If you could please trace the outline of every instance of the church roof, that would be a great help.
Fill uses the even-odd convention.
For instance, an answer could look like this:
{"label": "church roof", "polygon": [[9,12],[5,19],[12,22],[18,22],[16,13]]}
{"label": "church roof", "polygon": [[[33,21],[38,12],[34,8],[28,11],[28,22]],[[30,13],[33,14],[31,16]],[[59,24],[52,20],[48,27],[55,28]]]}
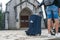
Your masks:
{"label": "church roof", "polygon": [[13,0],[11,0],[7,3],[5,4],[7,5]]}
{"label": "church roof", "polygon": [[[20,3],[13,7],[15,8],[20,5],[24,3],[25,2],[27,2],[35,7],[35,5],[27,0],[24,1]],[[39,4],[40,4],[37,0],[36,2]]]}
{"label": "church roof", "polygon": [[32,3],[28,1],[24,1],[20,3],[13,7],[15,8],[20,5],[24,3],[25,2],[27,2],[35,7],[36,6]]}
{"label": "church roof", "polygon": [[[28,2],[30,4],[34,6],[35,5],[27,0],[24,1],[20,3],[13,7],[15,8],[20,5],[24,3],[24,2]],[[11,0],[5,5],[7,5],[13,0]],[[39,2],[37,0],[36,2],[39,4]]]}

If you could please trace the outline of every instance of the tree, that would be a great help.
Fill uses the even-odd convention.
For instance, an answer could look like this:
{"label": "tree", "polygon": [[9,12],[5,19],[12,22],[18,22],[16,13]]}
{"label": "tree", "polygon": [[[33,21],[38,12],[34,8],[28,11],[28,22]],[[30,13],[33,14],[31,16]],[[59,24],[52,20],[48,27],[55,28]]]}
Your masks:
{"label": "tree", "polygon": [[1,10],[0,11],[0,29],[4,28],[3,27],[3,14]]}

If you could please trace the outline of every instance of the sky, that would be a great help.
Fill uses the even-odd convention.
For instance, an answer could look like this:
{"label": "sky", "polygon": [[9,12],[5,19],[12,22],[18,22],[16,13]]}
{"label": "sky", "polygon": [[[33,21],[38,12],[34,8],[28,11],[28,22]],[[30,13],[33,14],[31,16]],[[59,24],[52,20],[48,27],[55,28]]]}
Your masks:
{"label": "sky", "polygon": [[11,0],[0,0],[0,3],[2,3],[2,10],[5,11],[6,7],[6,3]]}

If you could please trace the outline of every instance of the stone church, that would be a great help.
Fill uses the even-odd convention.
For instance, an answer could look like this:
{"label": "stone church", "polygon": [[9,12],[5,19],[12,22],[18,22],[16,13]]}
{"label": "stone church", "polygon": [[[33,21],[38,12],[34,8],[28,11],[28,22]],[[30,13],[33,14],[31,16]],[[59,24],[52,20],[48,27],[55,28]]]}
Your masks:
{"label": "stone church", "polygon": [[[29,25],[29,17],[30,17],[30,15],[32,15],[32,14],[36,14],[36,8],[34,7],[34,5],[38,5],[39,3],[36,0],[11,0],[6,4],[6,12],[5,12],[5,29],[22,29],[22,28],[28,28],[28,25]],[[42,8],[41,7],[39,9],[37,9],[38,10],[37,12],[39,13],[40,12],[42,11]],[[41,23],[42,26],[41,27],[46,28],[44,27],[44,22],[43,21]],[[33,5],[33,4],[35,4]],[[42,19],[43,20],[43,19]],[[43,25],[42,24],[43,24]]]}

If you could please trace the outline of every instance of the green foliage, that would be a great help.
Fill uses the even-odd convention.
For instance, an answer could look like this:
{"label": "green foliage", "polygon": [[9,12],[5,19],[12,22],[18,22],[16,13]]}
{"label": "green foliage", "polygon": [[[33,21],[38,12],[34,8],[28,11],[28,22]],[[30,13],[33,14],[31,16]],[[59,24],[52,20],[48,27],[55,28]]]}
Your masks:
{"label": "green foliage", "polygon": [[3,14],[1,10],[0,11],[0,29],[2,29],[3,25]]}
{"label": "green foliage", "polygon": [[2,15],[3,17],[1,10],[0,12],[0,22],[2,19]]}

